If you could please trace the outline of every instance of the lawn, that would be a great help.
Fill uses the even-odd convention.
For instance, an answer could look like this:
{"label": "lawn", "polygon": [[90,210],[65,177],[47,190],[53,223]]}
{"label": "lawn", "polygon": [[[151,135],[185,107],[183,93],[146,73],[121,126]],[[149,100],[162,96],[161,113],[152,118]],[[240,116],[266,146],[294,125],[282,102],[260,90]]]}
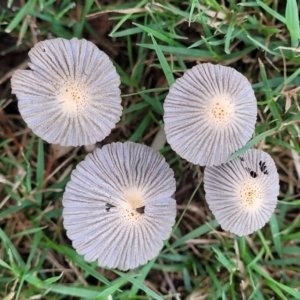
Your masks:
{"label": "lawn", "polygon": [[[167,1],[100,1],[41,0],[17,1],[0,1],[0,279],[0,299],[186,299],[190,300],[215,299],[300,299],[300,105],[299,101],[300,81],[299,13],[300,3],[296,0],[217,1],[213,0]],[[222,230],[207,205],[203,185],[203,167],[191,164],[175,153],[165,140],[163,133],[163,104],[170,86],[188,69],[199,63],[206,62],[232,67],[243,74],[251,83],[256,95],[258,107],[258,118],[252,139],[230,158],[236,157],[252,147],[266,151],[274,160],[280,177],[280,193],[277,207],[269,223],[260,230],[248,236],[240,237]],[[94,149],[116,141],[130,141],[145,144],[159,150],[175,173],[177,213],[176,222],[170,237],[157,257],[136,269],[125,272],[98,267],[97,262],[88,263],[74,250],[63,226],[62,211],[62,196],[73,169]],[[44,142],[28,128],[19,113],[16,96],[11,93],[10,79],[15,69],[27,69],[29,51],[37,42],[55,37],[70,38],[84,38],[94,43],[111,58],[120,76],[123,113],[120,121],[110,135],[95,145],[79,147],[62,147]]]}

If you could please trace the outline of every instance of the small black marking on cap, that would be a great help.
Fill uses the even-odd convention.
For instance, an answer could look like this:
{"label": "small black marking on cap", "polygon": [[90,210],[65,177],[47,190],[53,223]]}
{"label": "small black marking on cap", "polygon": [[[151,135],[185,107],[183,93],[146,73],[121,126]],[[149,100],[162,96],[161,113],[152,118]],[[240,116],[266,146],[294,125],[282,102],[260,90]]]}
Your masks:
{"label": "small black marking on cap", "polygon": [[106,209],[105,209],[108,213],[110,209],[110,208],[115,207],[115,206],[108,203],[106,203]]}
{"label": "small black marking on cap", "polygon": [[136,211],[141,214],[144,214],[145,208],[145,206],[141,206],[143,207],[136,208]]}

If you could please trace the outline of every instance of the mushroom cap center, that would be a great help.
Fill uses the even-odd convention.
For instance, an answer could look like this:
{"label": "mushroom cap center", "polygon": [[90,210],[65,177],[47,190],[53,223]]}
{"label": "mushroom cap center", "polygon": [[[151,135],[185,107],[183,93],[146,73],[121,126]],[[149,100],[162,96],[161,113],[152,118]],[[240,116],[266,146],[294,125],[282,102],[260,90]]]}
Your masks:
{"label": "mushroom cap center", "polygon": [[71,82],[64,84],[58,91],[57,96],[57,100],[62,104],[63,108],[66,112],[79,112],[83,110],[86,105],[88,101],[87,93],[82,85],[77,83],[69,83]]}
{"label": "mushroom cap center", "polygon": [[131,189],[130,189],[124,192],[124,197],[127,202],[133,210],[137,210],[136,209],[144,206],[144,197],[143,193],[139,190],[135,188]]}
{"label": "mushroom cap center", "polygon": [[221,127],[223,127],[227,125],[232,122],[232,120],[234,113],[234,105],[230,96],[228,95],[220,95],[222,94],[215,96],[212,100],[210,105],[208,111],[210,118],[216,126]]}
{"label": "mushroom cap center", "polygon": [[133,188],[128,190],[124,191],[123,196],[126,201],[122,201],[122,204],[119,206],[120,208],[119,212],[123,219],[125,221],[129,224],[133,225],[138,224],[140,224],[144,218],[144,208],[145,210],[144,194],[139,190],[135,188]]}
{"label": "mushroom cap center", "polygon": [[247,209],[252,211],[257,209],[260,206],[262,197],[263,195],[261,187],[258,183],[251,180],[249,181],[246,181],[241,184],[239,192],[239,198],[240,196],[242,206]]}

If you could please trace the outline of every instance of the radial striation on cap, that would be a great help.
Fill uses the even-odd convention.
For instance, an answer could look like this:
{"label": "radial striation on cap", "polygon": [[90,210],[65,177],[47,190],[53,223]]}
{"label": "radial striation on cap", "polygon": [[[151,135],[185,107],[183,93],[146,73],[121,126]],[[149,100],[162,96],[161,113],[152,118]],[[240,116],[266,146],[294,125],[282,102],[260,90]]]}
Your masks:
{"label": "radial striation on cap", "polygon": [[176,153],[190,162],[204,166],[219,165],[227,160],[231,154],[243,146],[251,137],[254,131],[257,113],[257,104],[254,92],[248,80],[243,75],[232,68],[208,63],[204,63],[196,66],[189,70],[171,86],[164,104],[164,116],[165,130],[168,143]]}
{"label": "radial striation on cap", "polygon": [[223,229],[240,236],[248,235],[261,228],[269,221],[277,205],[277,197],[279,194],[279,178],[275,164],[270,155],[262,151],[254,149],[250,149],[239,157],[225,164],[218,166],[206,167],[204,173],[204,187],[206,195],[206,200],[210,209]]}
{"label": "radial striation on cap", "polygon": [[153,258],[158,254],[163,245],[163,241],[169,237],[175,220],[176,212],[176,203],[172,196],[175,191],[175,183],[174,174],[162,155],[147,146],[130,142],[122,143],[118,142],[105,146],[101,149],[97,149],[85,158],[72,173],[70,181],[67,185],[63,198],[63,210],[64,226],[67,232],[67,236],[72,240],[74,249],[88,261],[98,260],[98,264],[103,267],[116,268],[123,270],[133,269]]}
{"label": "radial striation on cap", "polygon": [[28,126],[37,135],[48,142],[68,146],[90,145],[102,140],[109,134],[119,120],[122,113],[121,99],[119,86],[120,80],[115,68],[107,55],[101,51],[92,43],[85,40],[56,38],[37,43],[29,52],[30,61],[29,66],[31,70],[17,70],[11,78],[12,92],[18,97],[18,106],[21,114]]}

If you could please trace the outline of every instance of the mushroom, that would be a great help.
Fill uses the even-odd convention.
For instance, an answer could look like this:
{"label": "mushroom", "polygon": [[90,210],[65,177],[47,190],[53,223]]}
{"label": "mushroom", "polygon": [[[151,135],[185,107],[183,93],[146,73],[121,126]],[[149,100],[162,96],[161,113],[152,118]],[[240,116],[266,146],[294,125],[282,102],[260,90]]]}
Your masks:
{"label": "mushroom", "polygon": [[76,146],[93,144],[104,139],[111,131],[119,120],[122,113],[121,99],[119,86],[120,80],[115,68],[107,55],[101,51],[92,43],[86,40],[56,38],[37,43],[29,52],[31,62],[28,64],[31,70],[17,70],[11,78],[12,92],[17,96],[19,110],[28,127],[32,129],[34,133],[48,142],[65,146]]}
{"label": "mushroom", "polygon": [[232,68],[208,63],[195,66],[183,74],[171,87],[164,103],[164,118],[166,137],[168,142],[174,151],[189,162],[203,166],[219,165],[227,161],[230,155],[244,145],[253,135],[257,112],[257,107],[255,95],[250,83],[243,75]]}
{"label": "mushroom", "polygon": [[279,194],[279,178],[275,164],[269,154],[260,150],[250,149],[240,156],[225,164],[217,166],[206,167],[204,173],[204,187],[206,195],[206,200],[210,209],[223,229],[240,236],[248,235],[261,228],[269,221],[277,205],[277,197]]}
{"label": "mushroom", "polygon": [[174,174],[162,155],[147,146],[130,142],[122,143],[118,142],[106,145],[101,149],[97,149],[92,153],[88,154],[84,161],[80,163],[72,173],[70,181],[67,185],[63,197],[63,217],[67,235],[72,241],[73,246],[79,254],[84,255],[85,260],[90,261],[98,260],[98,264],[103,267],[116,268],[123,270],[132,269],[147,262],[158,254],[163,245],[163,241],[169,237],[176,214],[176,203],[172,196],[175,191],[175,183]]}

